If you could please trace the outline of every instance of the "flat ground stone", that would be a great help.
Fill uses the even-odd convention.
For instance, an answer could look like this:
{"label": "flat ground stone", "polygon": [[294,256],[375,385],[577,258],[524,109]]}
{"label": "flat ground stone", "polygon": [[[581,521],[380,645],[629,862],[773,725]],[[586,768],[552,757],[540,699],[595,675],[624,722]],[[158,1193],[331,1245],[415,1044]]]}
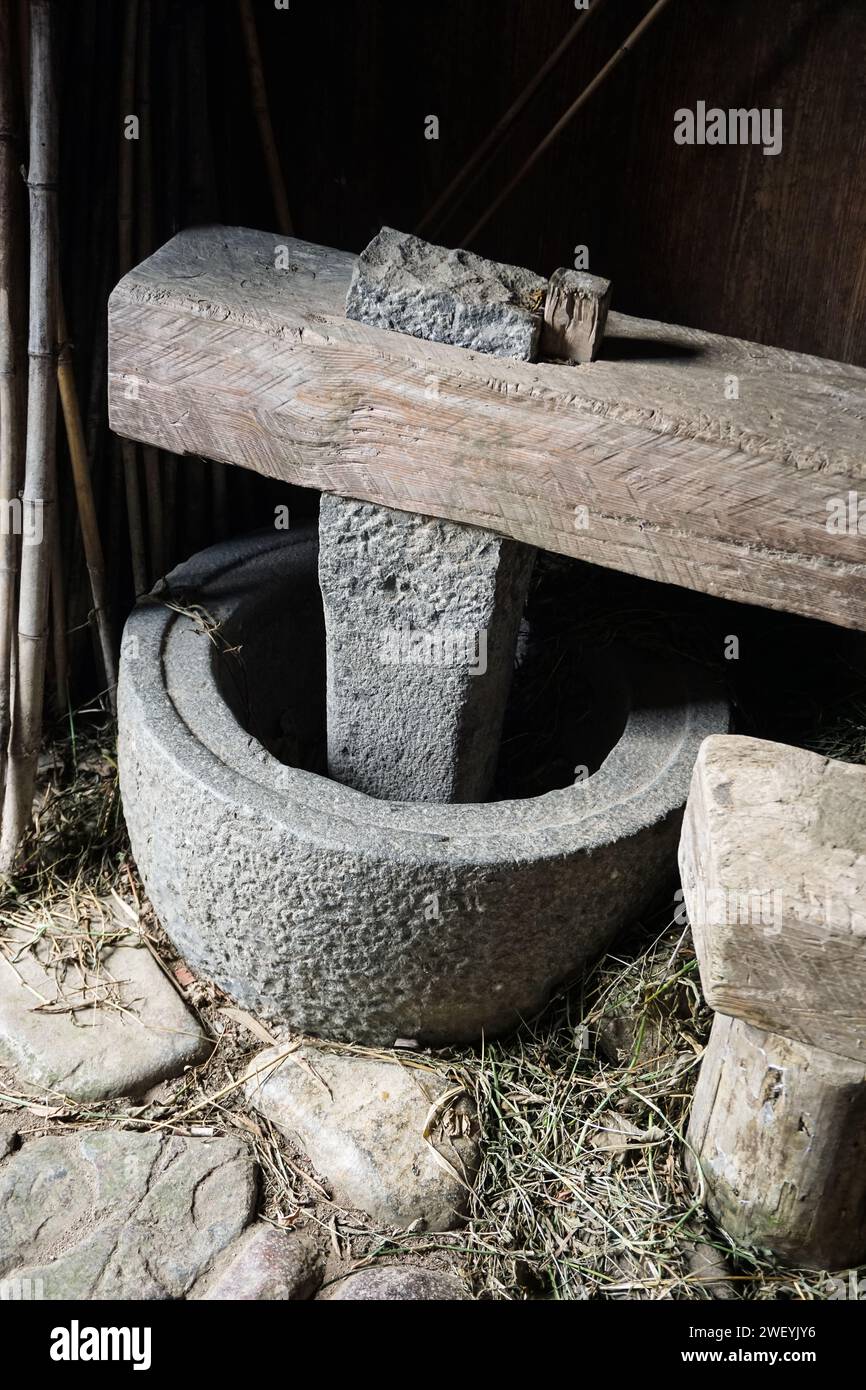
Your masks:
{"label": "flat ground stone", "polygon": [[385,226],[358,257],[347,297],[346,316],[371,325],[469,349],[531,361],[536,359],[542,321],[542,310],[546,281],[528,269],[487,260],[471,252],[438,246]]}
{"label": "flat ground stone", "polygon": [[99,945],[100,933],[109,941],[125,929],[109,916],[96,928],[84,929],[72,918],[67,925],[59,913],[28,926],[5,927],[0,942],[0,1057],[22,1081],[43,1092],[54,1091],[79,1101],[138,1095],[153,1085],[206,1058],[213,1045],[150,953],[133,934],[127,934],[118,945]]}
{"label": "flat ground stone", "polygon": [[[305,1151],[340,1203],[363,1210],[382,1225],[405,1227],[420,1220],[428,1230],[449,1230],[460,1224],[468,1190],[478,1165],[478,1147],[473,1133],[475,1121],[465,1097],[448,1106],[431,1122],[434,1104],[449,1088],[443,1077],[424,1069],[310,1046],[299,1047],[287,1055],[279,1045],[258,1055],[247,1070],[246,1093],[251,1103]],[[423,1137],[428,1126],[441,1161]]]}
{"label": "flat ground stone", "polygon": [[193,1300],[212,1301],[257,1301],[302,1300],[311,1298],[321,1283],[324,1269],[324,1259],[316,1242],[308,1233],[282,1230],[260,1222],[246,1231],[218,1260],[214,1268],[195,1287],[190,1296]]}
{"label": "flat ground stone", "polygon": [[533,549],[483,530],[338,497],[322,495],[319,522],[319,573],[326,625],[328,768],[333,779],[375,797],[399,801],[474,802],[485,800],[494,777],[519,628],[535,556]]}
{"label": "flat ground stone", "polygon": [[348,1301],[394,1301],[413,1300],[436,1301],[456,1300],[469,1301],[469,1296],[457,1278],[442,1272],[415,1267],[398,1265],[359,1271],[327,1287],[319,1296],[319,1300]]}
{"label": "flat ground stone", "polygon": [[42,1280],[44,1299],[179,1299],[253,1218],[257,1192],[257,1173],[248,1147],[235,1138],[204,1139],[106,1130],[28,1140],[0,1164],[0,1277]]}

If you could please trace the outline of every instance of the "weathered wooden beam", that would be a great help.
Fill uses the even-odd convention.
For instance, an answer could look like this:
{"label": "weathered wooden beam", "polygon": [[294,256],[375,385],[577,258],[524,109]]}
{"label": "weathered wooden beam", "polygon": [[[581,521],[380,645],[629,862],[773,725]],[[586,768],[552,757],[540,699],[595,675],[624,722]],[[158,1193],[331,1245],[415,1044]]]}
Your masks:
{"label": "weathered wooden beam", "polygon": [[579,367],[496,358],[354,322],[343,311],[355,257],[270,233],[214,226],[183,232],[119,282],[109,303],[109,401],[111,426],[117,433],[181,454],[194,453],[330,492],[489,528],[548,550],[735,600],[798,612],[849,627],[866,628],[866,550],[857,526],[857,498],[840,526],[839,509],[866,477],[866,370],[690,330],[611,313],[601,360]]}

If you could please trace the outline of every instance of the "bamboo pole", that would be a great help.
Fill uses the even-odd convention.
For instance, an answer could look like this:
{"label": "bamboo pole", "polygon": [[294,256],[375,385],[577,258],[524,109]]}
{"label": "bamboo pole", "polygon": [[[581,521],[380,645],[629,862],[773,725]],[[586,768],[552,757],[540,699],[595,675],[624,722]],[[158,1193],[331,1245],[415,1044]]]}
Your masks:
{"label": "bamboo pole", "polygon": [[29,356],[24,498],[24,514],[33,525],[33,539],[22,546],[18,626],[18,673],[0,852],[0,870],[9,873],[30,818],[42,729],[49,595],[54,527],[56,412],[57,391],[54,346],[57,292],[57,232],[56,228],[57,126],[56,96],[52,66],[54,21],[53,0],[30,0],[30,76],[28,181],[30,213]]}
{"label": "bamboo pole", "polygon": [[611,73],[631,50],[671,0],[657,0],[653,6],[608,61],[572,103],[498,196],[493,201],[459,244],[464,247],[472,242],[494,214],[523,180],[554,141]]}
{"label": "bamboo pole", "polygon": [[293,236],[293,225],[289,210],[285,184],[279,157],[274,138],[268,103],[260,48],[251,0],[239,0],[239,11],[247,57],[253,105],[259,129],[260,138],[276,213],[278,230],[286,235]]}
{"label": "bamboo pole", "polygon": [[14,251],[14,210],[17,206],[16,133],[14,87],[15,55],[11,5],[3,4],[0,8],[0,506],[2,513],[0,532],[0,807],[5,787],[7,752],[11,728],[13,635],[17,596],[18,560],[19,546],[13,519],[21,471],[22,424],[15,323],[12,308],[15,278]]}
{"label": "bamboo pole", "polygon": [[66,614],[66,588],[60,530],[56,524],[53,531],[51,565],[50,597],[54,690],[54,700],[56,712],[61,715],[67,711],[69,691],[69,665]]}
{"label": "bamboo pole", "polygon": [[62,294],[58,293],[58,338],[60,345],[57,371],[60,396],[67,438],[82,539],[93,602],[93,616],[96,626],[106,686],[112,714],[116,709],[117,670],[107,607],[104,556],[99,532],[86,444],[75,382],[72,357],[68,341]]}
{"label": "bamboo pole", "polygon": [[[124,438],[121,442],[132,569],[136,597],[148,588],[147,567],[136,448],[131,441]],[[118,248],[119,274],[124,276],[133,266],[133,151],[135,142],[127,139],[121,127],[121,149],[119,163],[118,204]],[[122,42],[120,73],[120,121],[122,126],[127,116],[132,114],[135,97],[135,60],[138,13],[138,0],[128,0]]]}

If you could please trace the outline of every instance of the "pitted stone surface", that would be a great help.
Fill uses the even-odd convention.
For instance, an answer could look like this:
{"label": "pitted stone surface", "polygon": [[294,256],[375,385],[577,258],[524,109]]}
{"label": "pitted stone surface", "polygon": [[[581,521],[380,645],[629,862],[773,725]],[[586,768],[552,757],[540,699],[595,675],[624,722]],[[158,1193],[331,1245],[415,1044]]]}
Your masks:
{"label": "pitted stone surface", "polygon": [[47,1300],[132,1299],[181,1299],[215,1258],[238,1236],[252,1218],[256,1197],[256,1170],[247,1147],[239,1140],[224,1138],[210,1140],[107,1130],[28,1140],[0,1164],[0,1278],[42,1280],[42,1296]]}
{"label": "pitted stone surface", "polygon": [[[328,654],[328,766],[331,777],[370,795],[397,801],[469,802],[485,800],[492,783],[515,655],[516,639],[533,565],[535,550],[481,529],[332,496],[323,496],[320,513],[320,582],[324,601]],[[375,326],[497,355],[533,360],[537,355],[544,281],[527,270],[491,262],[465,251],[449,251],[385,227],[358,258],[347,298],[347,316]]]}
{"label": "pitted stone surface", "polygon": [[305,1300],[311,1298],[321,1283],[324,1269],[324,1260],[316,1241],[307,1233],[278,1229],[263,1222],[245,1231],[234,1244],[219,1257],[213,1269],[198,1282],[189,1296],[192,1300],[211,1301],[266,1301]]}
{"label": "pitted stone surface", "polygon": [[[80,952],[61,919],[54,914],[51,919],[35,920],[32,926],[5,927],[0,942],[0,1057],[21,1081],[39,1091],[56,1093],[81,1101],[136,1095],[207,1057],[213,1045],[146,948],[128,933],[114,945],[107,945],[88,960],[86,950],[96,938],[82,934]],[[108,918],[105,927],[109,941],[119,925]],[[83,971],[76,957],[84,961]]]}
{"label": "pitted stone surface", "polygon": [[371,325],[469,349],[532,361],[536,359],[542,320],[542,307],[546,280],[525,268],[490,261],[466,250],[449,250],[385,226],[358,257],[347,297],[347,316]]}
{"label": "pitted stone surface", "polygon": [[338,781],[375,797],[400,801],[477,802],[487,797],[494,774],[517,637],[535,554],[533,549],[483,530],[323,494],[319,522],[319,574],[326,622],[328,674],[327,709],[329,774]]}
{"label": "pitted stone surface", "polygon": [[241,646],[247,679],[242,681],[199,621],[152,599],[140,604],[128,622],[119,690],[119,758],[124,807],[136,859],[159,917],[190,965],[255,1011],[278,1015],[298,1030],[388,1046],[401,1037],[433,1044],[503,1032],[541,1007],[555,984],[584,967],[662,886],[671,871],[691,771],[703,737],[727,728],[727,705],[690,685],[690,676],[669,660],[657,667],[632,659],[597,658],[592,667],[600,709],[623,708],[623,733],[598,771],[581,782],[539,797],[480,805],[417,805],[376,800],[311,772],[279,762],[249,730],[245,699],[284,701],[296,721],[319,706],[321,691],[302,682],[321,660],[315,537],[300,531],[223,543],[170,574],[170,590],[182,607],[198,602],[218,623],[227,648]]}
{"label": "pitted stone surface", "polygon": [[469,1296],[460,1281],[452,1275],[439,1271],[404,1265],[395,1265],[361,1270],[328,1286],[319,1296],[319,1300],[348,1301],[399,1301],[412,1300],[435,1301],[467,1301]]}
{"label": "pitted stone surface", "polygon": [[415,1066],[305,1046],[289,1053],[277,1046],[258,1055],[249,1066],[245,1090],[248,1100],[305,1151],[342,1205],[366,1211],[376,1222],[389,1226],[407,1227],[419,1221],[426,1230],[443,1231],[460,1226],[478,1162],[477,1121],[465,1095],[444,1099],[452,1087],[437,1073]]}

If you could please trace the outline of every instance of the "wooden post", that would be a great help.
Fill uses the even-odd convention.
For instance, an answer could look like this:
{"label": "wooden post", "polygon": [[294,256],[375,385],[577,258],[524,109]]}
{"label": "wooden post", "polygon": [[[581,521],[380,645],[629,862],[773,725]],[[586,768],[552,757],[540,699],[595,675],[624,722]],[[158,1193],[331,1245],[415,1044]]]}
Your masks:
{"label": "wooden post", "polygon": [[863,1065],[719,1014],[715,1016],[694,1099],[687,1141],[692,1148],[686,1160],[694,1179],[705,1184],[705,1203],[725,1231],[743,1245],[769,1250],[791,1264],[822,1269],[850,1268],[866,1260],[866,1075]]}
{"label": "wooden post", "polygon": [[717,1012],[696,1090],[688,1135],[692,1175],[701,1181],[707,1206],[727,1233],[741,1244],[771,1251],[790,1263],[826,1269],[849,1267],[866,1259],[866,951],[860,907],[866,882],[866,770],[800,749],[743,736],[714,736],[703,742],[693,772],[680,846],[681,875],[705,996]]}

